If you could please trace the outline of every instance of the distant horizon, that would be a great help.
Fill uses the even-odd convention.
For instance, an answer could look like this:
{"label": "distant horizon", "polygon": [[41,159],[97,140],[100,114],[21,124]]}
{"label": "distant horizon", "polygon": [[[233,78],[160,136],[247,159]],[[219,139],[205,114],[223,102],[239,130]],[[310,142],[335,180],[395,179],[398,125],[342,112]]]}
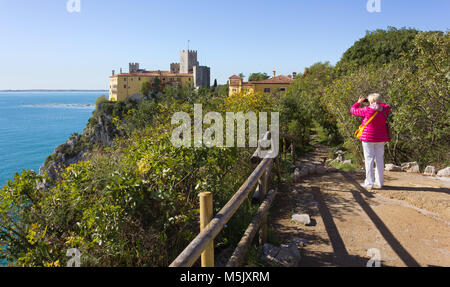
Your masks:
{"label": "distant horizon", "polygon": [[40,92],[40,91],[44,92],[53,91],[58,92],[63,91],[68,92],[72,91],[77,92],[87,91],[88,92],[109,92],[108,90],[98,89],[6,89],[4,90],[0,90],[0,92],[36,92],[36,91]]}
{"label": "distant horizon", "polygon": [[308,67],[318,62],[328,62],[333,66],[340,60],[344,52],[369,31],[391,27],[416,29],[422,31],[447,31],[450,27],[449,17],[450,1],[432,0],[427,1],[411,0],[381,1],[380,11],[371,11],[366,7],[369,0],[341,1],[326,0],[320,1],[298,1],[286,0],[210,1],[206,0],[186,1],[179,0],[169,1],[114,1],[100,0],[94,1],[80,0],[81,7],[80,11],[68,11],[66,1],[45,0],[37,1],[22,0],[18,1],[0,1],[0,38],[5,39],[5,45],[0,46],[0,64],[0,90],[65,90],[69,87],[85,87],[89,90],[108,90],[111,71],[128,70],[128,63],[140,63],[140,68],[148,70],[169,70],[170,64],[180,62],[180,50],[197,50],[199,65],[211,67],[211,83],[226,84],[229,77],[242,72],[247,78],[250,73],[264,72],[271,76],[273,70],[279,75],[288,75],[294,72],[301,73]]}

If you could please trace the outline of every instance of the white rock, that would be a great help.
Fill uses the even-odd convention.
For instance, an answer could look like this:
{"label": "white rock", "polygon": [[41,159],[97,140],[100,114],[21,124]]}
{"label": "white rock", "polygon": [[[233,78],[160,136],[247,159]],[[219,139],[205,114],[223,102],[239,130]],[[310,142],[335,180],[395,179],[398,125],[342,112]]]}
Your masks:
{"label": "white rock", "polygon": [[397,166],[393,164],[386,164],[385,167],[385,171],[388,171],[399,172],[403,171],[401,167],[399,166]]}
{"label": "white rock", "polygon": [[439,171],[438,170],[437,176],[442,177],[450,177],[450,167],[446,167],[448,168],[443,169]]}
{"label": "white rock", "polygon": [[419,164],[416,162],[412,162],[408,163],[403,163],[402,166],[402,170],[407,172],[410,173],[420,173],[420,171]]}
{"label": "white rock", "polygon": [[436,174],[436,170],[434,166],[427,166],[425,169],[424,174],[426,175],[435,176]]}
{"label": "white rock", "polygon": [[307,225],[311,223],[311,220],[309,215],[307,214],[293,214],[291,220],[295,222],[299,222],[304,224]]}
{"label": "white rock", "polygon": [[346,160],[342,162],[344,163],[342,164],[352,164],[352,160]]}

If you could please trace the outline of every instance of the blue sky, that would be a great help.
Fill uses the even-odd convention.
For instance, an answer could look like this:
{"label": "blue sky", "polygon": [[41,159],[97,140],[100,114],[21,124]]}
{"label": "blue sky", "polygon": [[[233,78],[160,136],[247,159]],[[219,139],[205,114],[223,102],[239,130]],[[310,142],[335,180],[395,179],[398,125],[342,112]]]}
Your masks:
{"label": "blue sky", "polygon": [[127,70],[129,62],[139,62],[142,68],[168,70],[170,62],[179,62],[179,51],[187,48],[187,43],[190,39],[190,48],[198,50],[200,63],[211,67],[211,80],[218,79],[219,83],[225,83],[228,77],[241,72],[247,75],[252,72],[262,72],[284,74],[303,71],[305,67],[319,61],[330,61],[333,65],[340,59],[342,53],[369,30],[391,27],[412,27],[422,30],[438,30],[445,31],[450,28],[450,0],[381,0],[381,13],[369,13],[366,9],[367,0],[258,0],[223,1],[209,0],[189,0],[155,1],[133,0],[81,0],[81,13],[69,13],[66,8],[67,0],[0,0],[0,89],[106,89],[111,71],[122,67]]}

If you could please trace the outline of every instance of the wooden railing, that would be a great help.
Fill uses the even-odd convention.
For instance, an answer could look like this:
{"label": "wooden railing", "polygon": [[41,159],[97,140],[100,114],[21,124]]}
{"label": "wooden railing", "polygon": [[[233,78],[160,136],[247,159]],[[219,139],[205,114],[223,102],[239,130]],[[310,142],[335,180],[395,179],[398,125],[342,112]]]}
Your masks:
{"label": "wooden railing", "polygon": [[267,213],[277,193],[277,189],[267,192],[270,182],[271,169],[275,160],[274,158],[266,157],[261,159],[259,156],[263,150],[263,146],[267,146],[267,141],[271,142],[270,147],[274,148],[274,142],[269,131],[259,143],[257,150],[250,160],[254,163],[260,162],[256,168],[239,189],[223,208],[212,219],[212,197],[211,193],[206,193],[200,194],[200,219],[201,231],[195,238],[175,260],[170,265],[170,267],[192,267],[201,255],[202,259],[202,267],[214,267],[214,252],[213,243],[215,238],[222,230],[256,186],[257,187],[252,200],[262,202],[257,212],[227,264],[227,267],[235,267],[241,265],[245,257],[251,242],[259,230],[259,244],[265,244],[267,236]]}

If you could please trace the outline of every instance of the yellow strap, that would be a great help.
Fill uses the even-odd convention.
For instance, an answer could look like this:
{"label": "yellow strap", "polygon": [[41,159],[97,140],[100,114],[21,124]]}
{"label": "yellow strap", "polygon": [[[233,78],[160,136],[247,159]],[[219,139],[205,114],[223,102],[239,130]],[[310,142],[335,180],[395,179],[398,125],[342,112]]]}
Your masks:
{"label": "yellow strap", "polygon": [[365,124],[363,128],[364,130],[365,128],[375,117],[378,113],[378,110]]}

